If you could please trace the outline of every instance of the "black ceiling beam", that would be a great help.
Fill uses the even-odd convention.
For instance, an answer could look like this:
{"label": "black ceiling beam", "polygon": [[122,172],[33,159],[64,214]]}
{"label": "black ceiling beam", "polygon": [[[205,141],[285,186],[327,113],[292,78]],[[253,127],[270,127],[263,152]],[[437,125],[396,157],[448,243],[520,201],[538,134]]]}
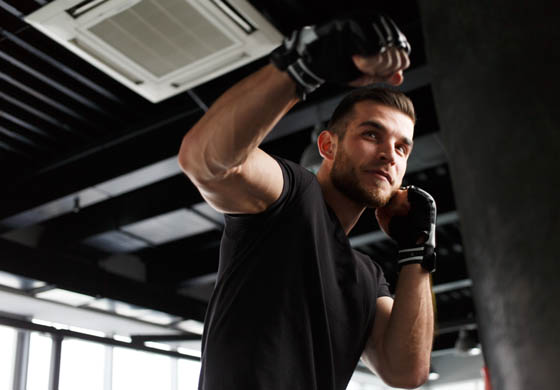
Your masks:
{"label": "black ceiling beam", "polygon": [[[120,124],[121,126],[125,124],[124,119],[125,115],[130,115],[133,110],[129,107],[112,101],[101,95],[73,77],[64,72],[50,62],[45,61],[41,58],[30,53],[24,48],[10,40],[6,39],[2,42],[6,55],[12,59],[8,62],[15,68],[32,76],[34,80],[31,85],[35,86],[39,81],[49,86],[53,91],[50,95],[55,96],[63,95],[75,102],[81,107],[90,109],[98,116]],[[54,53],[50,53],[50,55],[57,58],[62,61],[76,55],[66,49],[63,53],[58,54]],[[39,41],[45,38],[43,35]],[[35,42],[31,38],[29,42]],[[109,78],[105,74],[103,78]]]}
{"label": "black ceiling beam", "polygon": [[0,51],[0,58],[34,77],[39,80],[47,84],[55,89],[59,92],[71,98],[85,106],[96,111],[99,115],[113,118],[107,111],[107,110],[92,100],[69,88],[59,82],[29,66],[21,60],[8,54],[4,51]]}
{"label": "black ceiling beam", "polygon": [[49,151],[44,145],[38,143],[34,140],[30,139],[30,137],[21,135],[19,131],[14,131],[11,124],[2,123],[5,121],[0,121],[0,133],[12,139],[17,141],[21,144],[24,144],[35,149],[43,151]]}
{"label": "black ceiling beam", "polygon": [[68,123],[62,122],[48,113],[41,111],[37,106],[33,106],[21,100],[0,91],[0,98],[8,102],[6,110],[9,111],[11,115],[18,116],[20,121],[29,126],[33,126],[35,132],[45,138],[60,144],[63,139],[67,139],[76,142],[83,142],[87,140],[93,140],[83,132],[71,127]]}
{"label": "black ceiling beam", "polygon": [[20,12],[22,16],[33,12],[39,8],[41,7],[36,3],[32,2],[28,0],[2,0],[2,2],[10,4],[11,6],[15,8]]}
{"label": "black ceiling beam", "polygon": [[2,239],[0,239],[0,268],[4,271],[53,284],[60,288],[69,290],[97,297],[104,297],[117,300],[187,318],[203,321],[206,308],[200,301],[180,296],[171,290],[136,281],[109,273],[93,265],[78,259],[70,259],[53,252],[34,249]]}
{"label": "black ceiling beam", "polygon": [[120,105],[124,104],[122,100],[113,93],[99,84],[95,82],[75,71],[62,62],[57,60],[15,35],[5,30],[0,30],[1,35],[24,49],[38,58],[56,68],[70,77],[78,81],[82,84],[91,89],[100,95]]}
{"label": "black ceiling beam", "polygon": [[5,150],[16,155],[26,157],[27,159],[31,159],[32,158],[30,154],[14,146],[8,142],[5,142],[0,139],[0,147]]}
{"label": "black ceiling beam", "polygon": [[14,16],[18,18],[23,18],[24,14],[16,7],[3,0],[0,0],[0,8],[4,10]]}
{"label": "black ceiling beam", "polygon": [[5,201],[0,207],[0,217],[5,218],[58,198],[65,196],[170,157],[177,153],[182,138],[187,131],[201,116],[203,112],[199,109],[186,111],[174,116],[169,116],[159,121],[155,121],[116,139],[86,150],[80,154],[58,162],[54,165],[43,167],[41,171],[13,182],[11,187],[3,194]]}
{"label": "black ceiling beam", "polygon": [[[87,126],[92,126],[88,123],[92,120],[87,118],[82,113],[78,113],[77,110],[71,108],[64,104],[62,104],[57,100],[50,97],[22,83],[14,78],[5,74],[0,74],[0,79],[5,81],[14,87],[22,91],[21,94],[25,93],[32,97],[74,119]],[[17,96],[21,98],[21,95]]]}
{"label": "black ceiling beam", "polygon": [[82,121],[89,122],[95,127],[90,126],[96,133],[101,134],[107,131],[105,128],[112,122],[110,118],[102,117],[94,110],[84,106],[71,98],[58,92],[54,87],[37,79],[28,73],[23,71],[14,65],[0,59],[0,65],[5,72],[0,73],[0,79],[5,81],[15,88],[19,89],[64,113]]}
{"label": "black ceiling beam", "polygon": [[[38,91],[25,85],[5,74],[0,74],[0,79],[6,81],[6,85],[3,89],[6,94],[14,99],[16,99],[22,103],[37,110],[46,111],[52,116],[56,117],[58,121],[65,123],[70,123],[75,127],[80,128],[80,136],[89,137],[85,134],[96,133],[97,131],[92,123],[93,121],[83,116],[83,114],[77,112],[66,105],[45,95]],[[85,127],[88,131],[84,130]]]}
{"label": "black ceiling beam", "polygon": [[41,246],[53,248],[58,248],[67,246],[99,233],[117,229],[121,227],[144,219],[163,214],[167,212],[191,206],[203,201],[201,195],[185,175],[177,175],[150,185],[84,208],[76,213],[69,213],[45,222],[41,225],[45,230],[41,240]]}

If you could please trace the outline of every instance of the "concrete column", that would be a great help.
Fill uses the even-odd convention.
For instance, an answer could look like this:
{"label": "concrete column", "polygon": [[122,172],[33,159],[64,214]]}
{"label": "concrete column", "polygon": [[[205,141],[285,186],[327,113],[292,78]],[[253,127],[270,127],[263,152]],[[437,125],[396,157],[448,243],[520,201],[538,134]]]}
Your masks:
{"label": "concrete column", "polygon": [[433,89],[444,142],[447,149],[469,267],[483,348],[494,390],[518,390],[556,388],[560,382],[558,359],[560,352],[560,85],[558,74],[560,70],[558,4],[552,1],[470,1],[420,0],[428,60],[433,73]]}

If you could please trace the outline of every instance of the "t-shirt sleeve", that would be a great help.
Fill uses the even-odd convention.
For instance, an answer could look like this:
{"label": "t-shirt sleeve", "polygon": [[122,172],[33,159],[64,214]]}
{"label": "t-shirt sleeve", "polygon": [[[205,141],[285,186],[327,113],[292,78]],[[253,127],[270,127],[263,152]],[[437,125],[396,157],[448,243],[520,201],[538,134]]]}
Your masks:
{"label": "t-shirt sleeve", "polygon": [[225,214],[226,227],[225,232],[228,236],[232,236],[241,231],[253,228],[266,222],[285,211],[298,197],[312,181],[313,174],[297,164],[287,160],[274,156],[272,156],[278,163],[281,168],[283,177],[283,189],[278,199],[274,202],[263,212],[256,214]]}
{"label": "t-shirt sleeve", "polygon": [[373,264],[376,269],[377,281],[377,292],[376,296],[377,298],[385,296],[389,297],[393,297],[389,289],[389,284],[386,280],[382,269],[374,260]]}

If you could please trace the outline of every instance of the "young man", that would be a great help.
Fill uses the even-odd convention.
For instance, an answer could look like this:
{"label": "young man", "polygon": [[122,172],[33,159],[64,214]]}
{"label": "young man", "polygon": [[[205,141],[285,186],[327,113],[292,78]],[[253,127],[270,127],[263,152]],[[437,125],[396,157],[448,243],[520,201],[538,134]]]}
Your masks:
{"label": "young man", "polygon": [[[184,138],[179,155],[181,167],[211,206],[226,214],[226,225],[222,241],[217,284],[206,316],[200,390],[231,389],[345,389],[360,357],[390,386],[412,388],[424,383],[428,375],[433,332],[433,313],[429,276],[433,255],[436,208],[430,196],[418,189],[399,189],[412,148],[414,112],[411,102],[402,94],[386,90],[358,89],[335,110],[328,129],[320,134],[317,145],[324,160],[316,177],[296,164],[266,154],[258,146],[275,124],[303,97],[325,81],[343,82],[356,87],[382,81],[397,85],[403,82],[402,70],[409,66],[407,42],[391,20],[381,17],[368,24],[347,20],[297,32],[272,54],[273,62],[228,90]],[[366,208],[375,208],[380,226],[398,240],[401,249],[399,278],[394,301],[390,295],[380,266],[350,247],[347,235]],[[374,49],[363,37],[380,42]]]}

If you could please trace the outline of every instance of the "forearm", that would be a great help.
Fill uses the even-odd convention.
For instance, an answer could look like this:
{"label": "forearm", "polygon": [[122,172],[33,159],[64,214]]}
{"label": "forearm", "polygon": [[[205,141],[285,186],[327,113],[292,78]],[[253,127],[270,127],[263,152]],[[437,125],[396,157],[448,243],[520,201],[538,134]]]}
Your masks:
{"label": "forearm", "polygon": [[382,340],[383,362],[380,362],[397,381],[401,378],[408,378],[414,387],[418,386],[426,380],[429,372],[430,358],[433,338],[434,320],[430,278],[430,274],[423,270],[419,264],[404,266],[399,276],[393,308]]}
{"label": "forearm", "polygon": [[210,180],[217,176],[224,175],[230,170],[244,163],[251,152],[255,150],[264,138],[281,118],[297,103],[296,89],[294,83],[287,74],[278,70],[272,65],[268,65],[241,81],[221,96],[195,126],[184,137],[179,154],[179,161],[182,167],[191,171],[201,180]]}

